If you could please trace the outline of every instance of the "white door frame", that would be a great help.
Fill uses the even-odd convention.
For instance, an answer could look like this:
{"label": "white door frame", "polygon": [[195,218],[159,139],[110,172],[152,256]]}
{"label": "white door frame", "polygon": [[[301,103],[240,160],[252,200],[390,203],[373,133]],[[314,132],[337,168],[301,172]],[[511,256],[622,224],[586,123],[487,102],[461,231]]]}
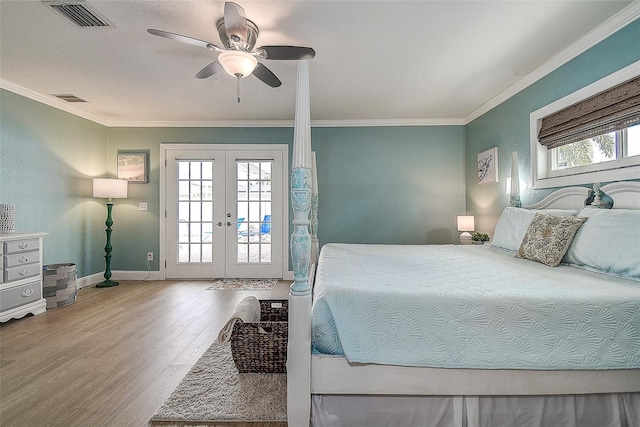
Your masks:
{"label": "white door frame", "polygon": [[160,210],[159,215],[160,219],[159,224],[159,271],[161,280],[166,280],[166,269],[167,219],[166,215],[167,209],[166,191],[167,183],[167,152],[171,150],[194,150],[213,149],[220,150],[251,151],[278,150],[282,152],[282,193],[283,197],[282,218],[282,263],[283,279],[292,279],[292,273],[289,269],[289,206],[287,202],[289,199],[289,179],[288,152],[289,148],[287,144],[186,144],[162,143],[160,146],[160,185],[159,204]]}

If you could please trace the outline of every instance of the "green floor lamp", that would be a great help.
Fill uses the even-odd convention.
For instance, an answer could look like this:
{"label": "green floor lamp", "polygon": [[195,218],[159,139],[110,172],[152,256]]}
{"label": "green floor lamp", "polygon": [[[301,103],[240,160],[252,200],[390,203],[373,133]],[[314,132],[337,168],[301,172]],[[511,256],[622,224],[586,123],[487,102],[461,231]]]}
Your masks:
{"label": "green floor lamp", "polygon": [[111,280],[111,271],[110,267],[112,246],[111,245],[111,235],[112,231],[111,227],[113,224],[112,216],[113,198],[127,198],[127,187],[128,181],[116,179],[93,179],[93,197],[98,198],[107,198],[107,218],[105,223],[107,227],[106,230],[106,237],[105,256],[106,266],[104,276],[105,280],[96,285],[97,288],[118,286],[119,282]]}

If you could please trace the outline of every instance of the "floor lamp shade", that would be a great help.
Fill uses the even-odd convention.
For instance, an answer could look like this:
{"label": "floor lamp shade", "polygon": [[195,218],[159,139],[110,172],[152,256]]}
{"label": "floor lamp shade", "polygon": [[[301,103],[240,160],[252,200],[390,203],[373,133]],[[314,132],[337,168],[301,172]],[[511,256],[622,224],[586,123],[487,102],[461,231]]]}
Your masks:
{"label": "floor lamp shade", "polygon": [[471,244],[471,235],[468,231],[474,231],[475,227],[474,220],[474,216],[457,216],[457,229],[462,232],[460,236],[460,244]]}
{"label": "floor lamp shade", "polygon": [[127,188],[128,181],[124,180],[112,179],[93,179],[93,197],[98,198],[106,198],[110,199],[115,198],[127,198]]}
{"label": "floor lamp shade", "polygon": [[107,208],[107,218],[105,222],[106,228],[105,263],[104,281],[96,284],[96,287],[110,287],[117,286],[119,283],[110,279],[111,277],[111,271],[110,267],[112,247],[111,244],[111,237],[113,221],[112,218],[113,198],[127,198],[127,187],[128,181],[115,179],[93,179],[93,197],[100,198],[107,198],[108,200],[106,204]]}

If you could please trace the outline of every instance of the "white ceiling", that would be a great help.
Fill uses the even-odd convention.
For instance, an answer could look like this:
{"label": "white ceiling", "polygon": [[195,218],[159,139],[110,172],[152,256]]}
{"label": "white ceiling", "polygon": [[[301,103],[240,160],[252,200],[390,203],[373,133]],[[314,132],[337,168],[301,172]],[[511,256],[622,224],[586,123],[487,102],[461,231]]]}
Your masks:
{"label": "white ceiling", "polygon": [[[545,66],[567,59],[638,16],[638,1],[611,0],[601,1],[277,1],[236,0],[260,29],[257,46],[279,44],[312,46],[318,53],[310,63],[311,120],[317,123],[463,123],[494,100],[537,76]],[[147,28],[165,30],[221,44],[214,24],[222,17],[224,1],[181,0],[88,0],[90,4],[116,26],[104,29],[78,28],[38,0],[0,0],[0,82],[2,87],[107,125],[198,125],[266,121],[274,124],[294,119],[296,63],[292,61],[262,61],[284,82],[280,88],[271,88],[252,76],[241,81],[241,104],[236,103],[236,81],[228,75],[202,80],[193,77],[198,71],[215,59],[216,52],[147,34]],[[50,94],[73,94],[89,102],[69,104],[53,98]]]}

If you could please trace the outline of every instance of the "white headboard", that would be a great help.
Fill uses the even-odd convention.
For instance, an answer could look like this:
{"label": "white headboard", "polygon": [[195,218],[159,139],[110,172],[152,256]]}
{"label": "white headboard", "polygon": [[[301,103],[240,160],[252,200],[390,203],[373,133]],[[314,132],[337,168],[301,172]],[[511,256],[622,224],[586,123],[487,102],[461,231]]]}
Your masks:
{"label": "white headboard", "polygon": [[[583,207],[591,189],[584,187],[567,187],[558,190],[552,193],[537,203],[530,205],[524,207],[528,209],[546,209],[550,208],[559,209],[579,209]],[[622,181],[604,185],[600,187],[603,193],[612,198],[614,203],[613,209],[640,209],[640,182],[630,181]]]}

